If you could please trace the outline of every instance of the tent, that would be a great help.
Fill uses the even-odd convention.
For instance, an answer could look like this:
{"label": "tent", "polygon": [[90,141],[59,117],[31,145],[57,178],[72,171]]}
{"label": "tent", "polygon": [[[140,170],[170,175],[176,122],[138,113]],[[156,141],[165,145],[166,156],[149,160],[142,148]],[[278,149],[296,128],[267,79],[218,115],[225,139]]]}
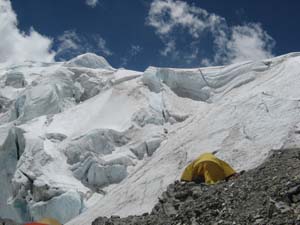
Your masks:
{"label": "tent", "polygon": [[225,162],[221,160],[211,153],[205,153],[201,155],[200,155],[197,159],[190,163],[185,169],[181,177],[181,180],[184,181],[190,182],[191,181],[200,182],[204,182],[208,184],[213,184],[221,180],[224,180],[229,177],[237,173],[236,172],[230,165],[229,165]]}
{"label": "tent", "polygon": [[63,225],[56,220],[51,218],[44,218],[44,219],[37,221],[39,222],[35,222],[24,224],[27,225]]}

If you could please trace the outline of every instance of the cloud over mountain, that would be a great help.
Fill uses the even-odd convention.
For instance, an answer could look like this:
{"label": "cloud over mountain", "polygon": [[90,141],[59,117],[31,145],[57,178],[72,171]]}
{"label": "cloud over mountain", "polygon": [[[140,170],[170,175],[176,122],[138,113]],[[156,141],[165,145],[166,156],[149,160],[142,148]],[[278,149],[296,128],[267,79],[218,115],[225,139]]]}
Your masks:
{"label": "cloud over mountain", "polygon": [[[207,11],[203,9],[179,0],[154,0],[151,4],[146,21],[146,24],[154,28],[155,32],[165,45],[164,49],[160,51],[161,55],[175,58],[188,60],[201,58],[198,54],[201,42],[204,37],[208,36],[212,37],[214,56],[209,58],[202,58],[202,63],[204,65],[226,64],[248,60],[254,60],[272,57],[272,51],[275,42],[271,36],[264,30],[260,24],[256,23],[250,23],[241,25],[231,26],[227,24],[226,19],[216,14]],[[178,50],[176,45],[180,38],[180,34],[184,33],[189,35],[192,42],[188,44],[189,51]]]}
{"label": "cloud over mountain", "polygon": [[91,7],[93,8],[96,7],[97,3],[98,5],[98,0],[86,0],[86,4]]}
{"label": "cloud over mountain", "polygon": [[18,29],[18,22],[17,17],[13,9],[9,0],[0,0],[0,34],[1,38],[0,47],[0,63],[18,63],[23,61],[30,60],[49,62],[53,61],[55,53],[51,49],[52,43],[52,39],[42,35],[36,31],[32,28],[30,28],[29,32],[25,32]]}

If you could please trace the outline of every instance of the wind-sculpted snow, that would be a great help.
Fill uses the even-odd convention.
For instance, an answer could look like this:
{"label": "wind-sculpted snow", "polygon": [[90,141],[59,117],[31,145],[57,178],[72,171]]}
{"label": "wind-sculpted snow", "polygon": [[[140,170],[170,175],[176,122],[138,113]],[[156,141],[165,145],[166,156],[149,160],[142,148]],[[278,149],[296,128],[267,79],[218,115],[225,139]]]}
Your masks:
{"label": "wind-sculpted snow", "polygon": [[63,223],[89,225],[94,219],[100,216],[140,214],[151,210],[159,196],[169,184],[179,177],[185,166],[198,155],[207,151],[217,151],[217,156],[229,162],[236,170],[252,168],[263,162],[271,149],[299,147],[300,141],[300,79],[299,75],[300,59],[298,52],[272,59],[256,62],[247,62],[226,66],[189,69],[160,68],[150,67],[144,73],[122,69],[114,69],[101,57],[91,54],[83,55],[64,63],[53,63],[49,64],[30,62],[7,68],[0,68],[0,157],[1,177],[5,178],[0,184],[0,188],[4,190],[0,197],[0,217],[7,217],[20,221],[50,217],[59,218]]}
{"label": "wind-sculpted snow", "polygon": [[221,92],[225,89],[231,87],[237,87],[247,83],[255,79],[255,72],[263,72],[269,68],[268,62],[259,62],[255,63],[249,62],[242,64],[237,64],[225,67],[204,68],[192,69],[182,69],[160,68],[151,67],[146,70],[143,76],[143,81],[149,88],[151,90],[155,92],[160,92],[163,87],[163,84],[166,85],[179,96],[193,99],[194,100],[210,102],[212,97],[216,94]]}
{"label": "wind-sculpted snow", "polygon": [[113,70],[113,69],[106,60],[106,59],[100,56],[98,56],[92,53],[87,53],[82,55],[81,55],[67,62],[65,65],[71,67],[83,67],[95,69],[102,69]]}

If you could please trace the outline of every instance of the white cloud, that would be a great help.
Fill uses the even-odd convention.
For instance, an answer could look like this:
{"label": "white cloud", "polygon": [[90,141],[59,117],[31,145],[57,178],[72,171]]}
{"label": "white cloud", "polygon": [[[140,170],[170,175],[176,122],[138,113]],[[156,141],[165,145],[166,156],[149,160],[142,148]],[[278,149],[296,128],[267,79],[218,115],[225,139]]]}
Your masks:
{"label": "white cloud", "polygon": [[175,40],[170,40],[165,43],[165,47],[160,51],[160,54],[164,56],[169,56],[167,55],[171,54],[176,57],[177,54],[178,56],[178,53],[176,49],[176,44]]}
{"label": "white cloud", "polygon": [[133,57],[139,54],[143,49],[140,45],[131,45],[129,53],[131,57],[132,56]]}
{"label": "white cloud", "polygon": [[27,35],[18,29],[17,25],[18,25],[17,17],[15,13],[12,8],[10,0],[0,0],[0,38],[1,36],[0,45],[0,63],[19,63],[28,60],[50,62],[54,60],[55,53],[50,50],[52,45],[52,40],[36,32],[32,27]]}
{"label": "white cloud", "polygon": [[123,58],[122,56],[120,60],[121,62],[121,66],[123,67],[127,66],[128,62],[129,62],[138,55],[142,52],[143,48],[139,45],[132,44],[130,47],[129,51],[127,53]]}
{"label": "white cloud", "polygon": [[63,58],[67,55],[72,57],[77,55],[80,54],[88,52],[93,52],[99,54],[103,56],[109,56],[113,54],[111,50],[107,47],[107,44],[105,40],[99,35],[88,35],[90,36],[86,37],[83,35],[78,34],[75,30],[69,30],[67,31],[66,31],[61,35],[57,38],[58,45],[57,54],[57,58],[59,59]]}
{"label": "white cloud", "polygon": [[226,52],[223,52],[224,57],[223,61],[232,62],[234,63],[243,61],[260,59],[269,58],[273,56],[271,52],[275,42],[269,34],[265,31],[262,28],[259,24],[249,24],[241,26],[236,26],[232,27],[232,31],[230,39],[223,43],[219,47],[219,51],[224,48]]}
{"label": "white cloud", "polygon": [[106,42],[103,38],[98,35],[94,37],[95,41],[96,41],[97,45],[96,45],[101,52],[103,52],[104,55],[108,56],[112,55],[112,53],[110,49],[108,49]]}
{"label": "white cloud", "polygon": [[98,5],[98,0],[86,0],[86,4],[91,7],[93,8],[96,7],[97,3]]}
{"label": "white cloud", "polygon": [[57,38],[58,42],[59,42],[59,46],[57,50],[57,55],[66,53],[67,52],[76,51],[80,51],[80,44],[81,40],[80,39],[74,30],[68,30],[70,31],[65,31],[62,35]]}
{"label": "white cloud", "polygon": [[[187,63],[201,58],[199,48],[203,36],[207,34],[212,37],[213,44],[211,48],[214,52],[214,56],[202,59],[202,65],[220,64],[224,64],[250,60],[257,60],[272,57],[272,51],[275,42],[269,34],[257,23],[251,23],[241,26],[229,26],[224,18],[216,14],[207,12],[206,10],[189,4],[183,1],[177,0],[154,0],[151,5],[146,22],[148,25],[154,27],[156,33],[164,44],[164,48],[159,53],[164,56],[170,56],[177,60],[183,60],[187,59]],[[176,43],[182,40],[181,33],[188,34],[193,43],[197,42],[199,46],[197,47],[193,44],[185,43],[185,50],[182,49],[178,50],[176,46],[184,46]],[[190,57],[187,56],[186,49],[190,50]]]}
{"label": "white cloud", "polygon": [[159,35],[167,35],[173,31],[177,28],[183,28],[187,30],[193,37],[198,38],[203,31],[207,29],[214,29],[215,26],[221,22],[221,17],[214,14],[209,14],[206,10],[189,5],[185,2],[176,0],[154,0],[151,5],[148,15],[147,20],[147,24],[154,27]]}

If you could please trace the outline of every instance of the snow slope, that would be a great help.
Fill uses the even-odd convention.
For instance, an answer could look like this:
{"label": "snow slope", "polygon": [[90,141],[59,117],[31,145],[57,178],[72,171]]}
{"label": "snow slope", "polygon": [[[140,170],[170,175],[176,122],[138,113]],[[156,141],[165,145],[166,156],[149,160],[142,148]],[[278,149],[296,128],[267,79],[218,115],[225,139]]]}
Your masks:
{"label": "snow slope", "polygon": [[44,64],[31,62],[0,70],[0,154],[1,176],[5,178],[0,184],[0,189],[10,190],[0,195],[0,217],[8,217],[21,221],[49,216],[59,218],[63,223],[81,225],[90,224],[94,219],[100,216],[139,214],[150,211],[159,196],[169,184],[179,177],[185,166],[198,155],[207,151],[217,151],[217,156],[227,161],[238,170],[254,168],[265,159],[271,149],[276,149],[299,146],[300,142],[300,73],[300,53],[293,53],[263,61],[247,62],[226,66],[189,69],[159,68],[149,67],[144,73],[122,69],[114,69],[101,57],[91,54],[82,55],[65,63]]}

